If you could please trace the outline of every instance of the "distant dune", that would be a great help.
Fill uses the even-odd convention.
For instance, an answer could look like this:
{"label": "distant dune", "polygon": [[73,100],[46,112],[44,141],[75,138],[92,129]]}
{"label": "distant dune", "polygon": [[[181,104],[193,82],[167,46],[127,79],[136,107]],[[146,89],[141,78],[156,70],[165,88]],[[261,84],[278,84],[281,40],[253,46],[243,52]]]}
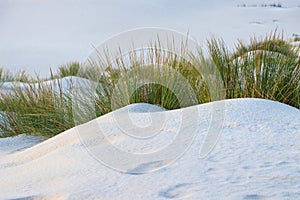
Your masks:
{"label": "distant dune", "polygon": [[[62,91],[66,93],[71,91],[69,90],[78,87],[82,88],[83,87],[87,87],[91,86],[92,83],[93,82],[87,79],[78,77],[69,76],[67,77],[52,80],[44,81],[41,82],[43,86],[51,87],[55,90],[53,91],[59,92],[61,86]],[[0,89],[2,93],[9,93],[13,91],[13,89],[18,87],[24,90],[31,85],[32,87],[37,89],[39,84],[37,83],[32,83],[14,82],[0,82]]]}

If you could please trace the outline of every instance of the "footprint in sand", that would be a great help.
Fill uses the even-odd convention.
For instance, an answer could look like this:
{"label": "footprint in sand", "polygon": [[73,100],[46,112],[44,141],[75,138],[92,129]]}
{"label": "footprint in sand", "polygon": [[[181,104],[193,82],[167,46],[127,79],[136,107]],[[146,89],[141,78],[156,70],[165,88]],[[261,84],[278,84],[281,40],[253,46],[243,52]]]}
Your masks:
{"label": "footprint in sand", "polygon": [[197,190],[199,190],[199,185],[191,183],[181,183],[168,188],[159,192],[159,197],[161,197],[169,199],[181,199],[186,198],[190,199],[193,195],[197,193]]}

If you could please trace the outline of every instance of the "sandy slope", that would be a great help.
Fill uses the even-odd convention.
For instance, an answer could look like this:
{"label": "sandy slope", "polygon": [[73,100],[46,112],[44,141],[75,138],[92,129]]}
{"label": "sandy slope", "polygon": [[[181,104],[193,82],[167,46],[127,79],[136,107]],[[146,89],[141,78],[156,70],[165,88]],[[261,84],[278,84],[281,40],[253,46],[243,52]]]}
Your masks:
{"label": "sandy slope", "polygon": [[[300,198],[300,114],[299,110],[280,103],[257,99],[239,99],[201,105],[173,111],[162,111],[158,108],[145,104],[137,104],[129,106],[109,114],[76,128],[67,131],[28,149],[17,151],[18,147],[12,145],[13,152],[0,148],[0,199],[14,199],[18,198],[39,199],[163,199],[262,199],[295,199]],[[98,161],[90,154],[82,143],[82,134],[99,133],[99,127],[106,132],[106,137],[115,145],[126,150],[145,153],[154,150],[171,141],[166,139],[174,134],[182,113],[189,113],[183,117],[187,120],[183,130],[187,135],[193,130],[197,130],[196,137],[188,151],[173,164],[154,172],[138,175],[129,171],[122,173],[105,166]],[[129,112],[132,120],[140,127],[146,127],[149,122],[149,115],[157,123],[154,119],[164,116],[166,120],[158,140],[153,139],[152,144],[148,144],[147,141],[142,144],[127,136],[123,136],[116,121],[126,120],[126,112]],[[221,136],[214,150],[204,159],[199,159],[199,151],[210,123],[212,106],[219,105],[224,105],[223,109],[225,116]],[[146,172],[152,171],[153,163],[159,164],[164,162],[160,160],[156,162],[145,163],[134,168]],[[86,139],[85,144],[92,147],[100,144],[94,141]],[[0,145],[8,144],[10,139],[0,139]],[[126,127],[134,133],[137,129],[131,124]],[[32,138],[24,138],[24,141],[32,141]],[[198,119],[192,115],[199,112]],[[118,157],[111,156],[118,162]]]}
{"label": "sandy slope", "polygon": [[2,157],[8,154],[10,154],[16,151],[20,151],[24,149],[28,148],[37,144],[46,139],[42,137],[32,136],[23,134],[15,137],[5,138],[0,139],[0,156]]}

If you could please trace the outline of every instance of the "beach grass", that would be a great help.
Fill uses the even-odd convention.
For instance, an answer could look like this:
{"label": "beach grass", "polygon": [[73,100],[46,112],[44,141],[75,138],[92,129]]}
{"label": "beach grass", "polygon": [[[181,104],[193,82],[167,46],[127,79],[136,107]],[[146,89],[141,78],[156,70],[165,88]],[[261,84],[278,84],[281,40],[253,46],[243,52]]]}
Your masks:
{"label": "beach grass", "polygon": [[246,97],[253,98],[263,98],[277,101],[299,108],[300,80],[300,69],[298,52],[299,48],[295,47],[275,32],[260,40],[253,38],[248,46],[243,44],[240,41],[234,51],[230,51],[226,45],[222,40],[213,39],[209,41],[210,54],[213,60],[220,72],[226,89],[226,98],[242,98]]}
{"label": "beach grass", "polygon": [[[55,74],[51,74],[52,84],[44,84],[44,80],[37,77],[31,78],[24,72],[19,75],[14,75],[9,72],[0,70],[0,77],[2,82],[13,81],[21,81],[23,85],[15,84],[9,92],[0,92],[0,113],[1,121],[0,125],[1,137],[12,136],[20,134],[32,134],[50,137],[58,134],[79,124],[100,116],[127,105],[134,103],[148,103],[158,105],[170,110],[209,102],[222,99],[241,98],[263,98],[278,101],[300,109],[300,72],[299,49],[293,45],[281,35],[274,32],[264,38],[253,38],[248,45],[240,42],[231,51],[222,40],[213,38],[208,41],[209,56],[205,57],[200,49],[196,54],[184,50],[175,55],[173,47],[166,51],[159,42],[155,43],[154,48],[130,52],[125,55],[120,52],[114,55],[106,56],[104,60],[90,60],[87,65],[83,66],[77,62],[70,63],[59,68]],[[82,77],[91,81],[97,85],[89,90],[85,88],[85,93],[91,101],[86,101],[65,91],[59,78],[70,77]],[[74,101],[81,103],[79,113],[74,112]],[[184,46],[180,49],[189,49]],[[71,90],[75,88],[67,88]]]}
{"label": "beach grass", "polygon": [[5,70],[1,68],[0,69],[0,81],[1,83],[6,82],[11,82],[15,81],[20,82],[26,82],[31,80],[32,78],[23,70],[21,70],[15,73],[10,72],[9,70]]}
{"label": "beach grass", "polygon": [[26,82],[23,87],[17,85],[8,93],[0,93],[0,102],[1,114],[0,112],[1,120],[0,127],[2,136],[12,136],[22,134],[33,134],[47,137],[51,137],[73,127],[74,125],[72,114],[72,105],[71,98],[66,94],[62,92],[61,85],[57,79],[56,88],[55,90],[52,85],[46,85],[39,81],[38,84],[34,84]]}

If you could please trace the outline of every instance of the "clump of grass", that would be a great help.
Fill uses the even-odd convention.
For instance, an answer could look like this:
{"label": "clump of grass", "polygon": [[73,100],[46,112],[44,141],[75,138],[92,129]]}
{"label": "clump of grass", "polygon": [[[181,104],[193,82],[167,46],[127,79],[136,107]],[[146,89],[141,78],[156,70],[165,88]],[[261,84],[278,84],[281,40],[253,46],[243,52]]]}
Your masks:
{"label": "clump of grass", "polygon": [[45,85],[39,80],[37,84],[25,83],[23,87],[15,86],[10,93],[0,93],[0,106],[1,110],[0,115],[2,120],[0,124],[1,133],[0,136],[11,136],[21,134],[32,134],[50,137],[62,132],[73,127],[74,125],[72,114],[72,104],[70,96],[63,94],[61,86],[59,82],[56,83],[56,88],[53,88],[53,85]]}
{"label": "clump of grass", "polygon": [[57,75],[53,76],[56,78],[61,78],[71,76],[77,76],[79,72],[80,68],[80,64],[77,62],[72,62],[70,63],[65,65],[58,68],[58,70]]}
{"label": "clump of grass", "polygon": [[[96,109],[99,115],[104,114],[118,108],[134,103],[146,103],[155,104],[168,109],[175,109],[207,102],[211,101],[210,92],[202,71],[203,65],[208,65],[199,56],[191,55],[191,52],[181,52],[182,55],[177,55],[173,53],[172,48],[167,51],[163,50],[158,42],[154,48],[130,52],[125,56],[121,53],[112,57],[106,56],[106,61],[91,61],[90,67],[98,68],[103,72],[99,81],[99,87],[97,91]],[[105,65],[98,65],[95,63],[108,63]]]}
{"label": "clump of grass", "polygon": [[235,52],[230,52],[223,41],[214,39],[208,42],[211,56],[221,74],[226,90],[226,98],[241,98],[246,97],[261,98],[273,100],[288,104],[295,107],[300,108],[299,96],[300,92],[300,67],[299,63],[298,50],[296,49],[275,32],[262,40],[252,39],[250,45],[238,44]]}
{"label": "clump of grass", "polygon": [[99,80],[100,75],[101,77],[102,72],[99,67],[85,66],[83,68],[79,62],[71,62],[71,63],[60,66],[55,74],[52,73],[52,69],[51,72],[51,78],[49,79],[54,79],[67,77],[74,76],[83,78],[95,81]]}
{"label": "clump of grass", "polygon": [[297,37],[294,37],[293,41],[296,42],[300,42],[300,37],[299,36],[295,36]]}
{"label": "clump of grass", "polygon": [[299,42],[300,40],[300,34],[293,33],[292,36],[292,40],[295,42]]}
{"label": "clump of grass", "polygon": [[20,71],[16,73],[11,73],[10,71],[6,70],[5,70],[2,68],[0,68],[0,82],[26,82],[30,80],[31,80],[31,79],[27,73],[23,70]]}

